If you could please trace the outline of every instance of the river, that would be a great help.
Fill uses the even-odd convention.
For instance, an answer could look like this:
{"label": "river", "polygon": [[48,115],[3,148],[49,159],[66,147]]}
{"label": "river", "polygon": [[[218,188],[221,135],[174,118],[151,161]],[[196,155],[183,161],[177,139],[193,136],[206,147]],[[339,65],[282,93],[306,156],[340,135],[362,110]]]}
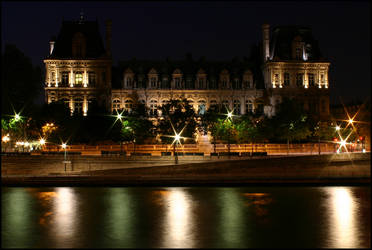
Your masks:
{"label": "river", "polygon": [[33,248],[186,248],[228,248],[273,247],[327,248],[371,248],[371,228],[370,219],[371,209],[370,186],[247,186],[245,187],[2,187],[2,209],[1,222],[2,247]]}

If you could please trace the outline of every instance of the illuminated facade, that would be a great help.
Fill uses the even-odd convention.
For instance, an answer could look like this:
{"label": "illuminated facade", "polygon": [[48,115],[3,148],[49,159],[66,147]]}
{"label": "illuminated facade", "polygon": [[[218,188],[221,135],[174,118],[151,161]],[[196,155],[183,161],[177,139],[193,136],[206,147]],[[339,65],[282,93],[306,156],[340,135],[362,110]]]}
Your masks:
{"label": "illuminated facade", "polygon": [[44,62],[46,66],[46,99],[48,103],[55,101],[62,100],[69,105],[72,114],[76,112],[86,115],[90,103],[94,100],[112,111],[125,109],[130,111],[136,101],[143,102],[149,109],[150,115],[154,117],[161,116],[159,107],[170,99],[185,98],[189,100],[197,112],[202,113],[212,105],[225,105],[236,114],[254,113],[265,114],[269,116],[275,115],[275,107],[285,97],[296,98],[303,104],[304,109],[323,118],[329,117],[329,88],[328,73],[330,63],[322,58],[317,43],[313,38],[310,29],[296,26],[281,26],[274,29],[271,37],[267,23],[262,26],[263,37],[262,48],[257,58],[232,59],[232,61],[208,62],[202,58],[196,62],[189,54],[185,60],[177,61],[143,61],[137,60],[121,61],[116,68],[112,66],[110,43],[111,43],[111,22],[106,22],[106,48],[105,50],[98,30],[97,22],[84,21],[82,17],[78,22],[63,22],[62,28],[57,40],[50,43],[50,55]]}
{"label": "illuminated facade", "polygon": [[111,80],[111,69],[112,65],[110,45],[111,35],[111,24],[108,20],[106,24],[106,49],[104,49],[103,43],[99,33],[97,21],[85,21],[82,16],[79,21],[64,21],[58,37],[50,42],[50,54],[44,61],[46,67],[45,84],[45,92],[46,102],[63,101],[71,109],[71,114],[80,113],[87,115],[88,108],[95,101],[99,104],[108,107],[110,102]]}

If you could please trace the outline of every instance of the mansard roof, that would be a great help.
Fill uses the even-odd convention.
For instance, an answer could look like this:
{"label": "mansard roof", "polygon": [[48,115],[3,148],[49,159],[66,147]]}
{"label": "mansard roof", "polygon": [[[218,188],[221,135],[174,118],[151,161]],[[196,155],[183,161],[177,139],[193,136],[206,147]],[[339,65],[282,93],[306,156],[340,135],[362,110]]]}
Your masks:
{"label": "mansard roof", "polygon": [[305,44],[305,48],[309,51],[309,56],[308,60],[323,60],[322,55],[318,45],[318,41],[313,37],[311,28],[303,26],[291,25],[293,26],[278,26],[273,29],[272,37],[270,43],[271,58],[275,60],[275,58],[282,60],[288,60],[295,59],[292,56],[292,43],[294,39],[300,39]]}
{"label": "mansard roof", "polygon": [[52,53],[48,58],[60,58],[62,59],[73,58],[72,49],[72,43],[73,39],[76,34],[82,34],[86,43],[86,51],[85,58],[98,58],[104,55],[105,51],[101,35],[100,35],[98,23],[97,21],[63,21],[59,34],[55,42],[54,49]]}

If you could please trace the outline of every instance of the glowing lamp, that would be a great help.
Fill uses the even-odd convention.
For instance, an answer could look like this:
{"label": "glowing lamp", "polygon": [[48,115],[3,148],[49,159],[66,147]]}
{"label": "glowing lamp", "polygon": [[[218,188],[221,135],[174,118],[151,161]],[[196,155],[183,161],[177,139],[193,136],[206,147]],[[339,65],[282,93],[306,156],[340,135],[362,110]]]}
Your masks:
{"label": "glowing lamp", "polygon": [[45,141],[42,137],[39,141],[40,144],[43,145],[45,144]]}
{"label": "glowing lamp", "polygon": [[345,148],[346,142],[347,141],[343,140],[340,142],[341,146],[344,146]]}
{"label": "glowing lamp", "polygon": [[15,114],[15,120],[17,121],[21,119],[19,118],[21,118],[19,114]]}
{"label": "glowing lamp", "polygon": [[339,131],[340,129],[340,127],[338,125],[335,127],[336,131]]}
{"label": "glowing lamp", "polygon": [[349,122],[350,124],[353,123],[353,119],[349,119]]}
{"label": "glowing lamp", "polygon": [[66,149],[67,145],[64,143],[61,145],[63,149]]}
{"label": "glowing lamp", "polygon": [[227,114],[228,118],[231,118],[232,116],[232,112],[230,112]]}
{"label": "glowing lamp", "polygon": [[7,142],[10,140],[9,135],[6,135],[2,137],[2,141],[6,143]]}
{"label": "glowing lamp", "polygon": [[179,141],[180,139],[180,135],[178,134],[175,135],[175,140]]}

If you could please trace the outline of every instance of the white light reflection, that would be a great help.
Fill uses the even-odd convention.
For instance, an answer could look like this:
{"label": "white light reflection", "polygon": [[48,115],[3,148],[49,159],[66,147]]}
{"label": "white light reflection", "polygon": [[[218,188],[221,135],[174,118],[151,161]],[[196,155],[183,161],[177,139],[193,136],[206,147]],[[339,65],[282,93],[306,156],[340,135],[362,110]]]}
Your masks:
{"label": "white light reflection", "polygon": [[351,194],[349,188],[341,187],[335,187],[333,188],[329,188],[326,190],[330,190],[330,203],[327,205],[330,209],[330,219],[329,223],[330,237],[330,248],[351,248],[357,245],[356,228],[355,216],[354,212],[356,208],[355,203]]}
{"label": "white light reflection", "polygon": [[56,188],[57,197],[54,200],[54,218],[55,226],[54,228],[57,246],[58,247],[68,247],[70,246],[69,242],[76,237],[75,232],[76,234],[76,229],[78,222],[76,216],[77,210],[76,212],[77,202],[76,197],[73,191],[73,188],[64,187]]}
{"label": "white light reflection", "polygon": [[169,195],[164,197],[166,201],[165,204],[167,205],[165,213],[166,213],[165,224],[164,226],[165,230],[162,243],[164,245],[160,247],[173,248],[193,248],[195,245],[195,241],[194,236],[195,230],[193,230],[192,225],[194,224],[194,220],[192,212],[192,201],[186,191],[179,188],[169,189]]}

